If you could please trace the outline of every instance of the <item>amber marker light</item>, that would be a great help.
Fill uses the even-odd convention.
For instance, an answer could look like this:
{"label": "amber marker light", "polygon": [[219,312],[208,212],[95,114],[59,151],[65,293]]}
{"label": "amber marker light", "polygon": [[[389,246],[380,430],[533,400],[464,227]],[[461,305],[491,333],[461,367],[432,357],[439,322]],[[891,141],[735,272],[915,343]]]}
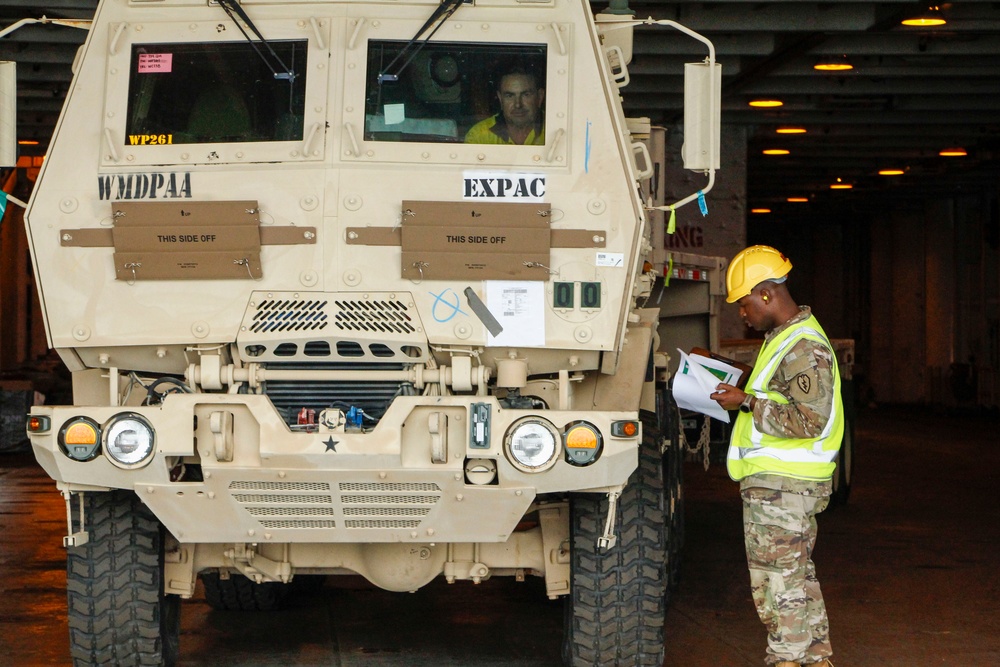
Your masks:
{"label": "amber marker light", "polygon": [[800,127],[780,127],[776,129],[776,134],[803,134],[807,133],[806,128]]}
{"label": "amber marker light", "polygon": [[779,107],[783,106],[783,102],[779,100],[769,99],[758,99],[756,100],[752,100],[748,103],[751,107],[762,108],[772,108]]}
{"label": "amber marker light", "polygon": [[603,445],[603,439],[597,428],[589,423],[582,421],[567,425],[567,430],[564,435],[566,459],[571,465],[586,466],[595,462],[600,455]]}
{"label": "amber marker light", "polygon": [[46,416],[32,415],[28,417],[27,426],[27,430],[32,433],[40,433],[47,432],[50,428],[50,419]]}
{"label": "amber marker light", "polygon": [[101,437],[100,427],[88,417],[78,416],[65,423],[58,434],[58,441],[63,453],[71,459],[80,462],[90,461],[99,454]]}
{"label": "amber marker light", "polygon": [[883,169],[878,171],[879,175],[887,176],[891,176],[900,175],[904,174],[904,170],[900,169]]}
{"label": "amber marker light", "polygon": [[789,197],[788,199],[787,197],[787,202],[794,203],[805,203],[809,201],[808,198],[804,197]]}
{"label": "amber marker light", "polygon": [[939,153],[940,156],[952,157],[953,156],[967,156],[967,151],[963,148],[958,147],[954,148],[950,148],[942,149]]}
{"label": "amber marker light", "polygon": [[790,151],[786,149],[765,149],[761,152],[766,155],[786,155],[790,154]]}
{"label": "amber marker light", "polygon": [[630,438],[635,437],[639,434],[639,424],[635,421],[616,421],[611,423],[611,434],[615,437],[626,437]]}
{"label": "amber marker light", "polygon": [[772,210],[768,208],[752,208],[750,213],[757,214],[767,214],[772,212]]}

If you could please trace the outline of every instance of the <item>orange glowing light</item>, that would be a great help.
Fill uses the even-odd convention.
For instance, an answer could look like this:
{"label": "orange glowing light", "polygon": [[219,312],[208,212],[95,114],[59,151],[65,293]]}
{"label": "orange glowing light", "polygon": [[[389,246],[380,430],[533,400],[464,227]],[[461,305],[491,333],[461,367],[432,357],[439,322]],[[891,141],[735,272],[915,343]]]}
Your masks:
{"label": "orange glowing light", "polygon": [[759,99],[750,101],[749,104],[751,107],[762,108],[772,108],[779,107],[783,106],[783,102],[779,100],[769,99]]}

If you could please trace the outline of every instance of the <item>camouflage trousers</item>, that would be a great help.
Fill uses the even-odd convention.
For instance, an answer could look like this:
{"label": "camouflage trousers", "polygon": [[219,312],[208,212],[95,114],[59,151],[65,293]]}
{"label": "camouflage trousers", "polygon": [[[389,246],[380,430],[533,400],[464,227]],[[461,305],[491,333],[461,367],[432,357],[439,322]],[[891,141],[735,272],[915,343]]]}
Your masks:
{"label": "camouflage trousers", "polygon": [[768,631],[767,664],[783,661],[797,662],[804,665],[821,661],[832,655],[826,609],[811,556],[817,536],[816,514],[826,508],[829,498],[812,496],[765,488],[747,488],[742,491],[746,550],[751,582],[752,595],[758,615]]}

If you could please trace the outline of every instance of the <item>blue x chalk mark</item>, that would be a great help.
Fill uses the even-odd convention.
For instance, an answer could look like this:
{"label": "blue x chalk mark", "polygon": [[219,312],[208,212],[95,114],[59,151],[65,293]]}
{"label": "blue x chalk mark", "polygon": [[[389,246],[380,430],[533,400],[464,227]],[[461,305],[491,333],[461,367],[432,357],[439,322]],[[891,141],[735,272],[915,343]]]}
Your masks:
{"label": "blue x chalk mark", "polygon": [[[434,300],[432,307],[432,315],[435,320],[440,323],[448,322],[458,314],[469,316],[460,307],[460,296],[449,287],[439,294],[430,293]],[[443,316],[439,314],[439,307],[446,309]]]}

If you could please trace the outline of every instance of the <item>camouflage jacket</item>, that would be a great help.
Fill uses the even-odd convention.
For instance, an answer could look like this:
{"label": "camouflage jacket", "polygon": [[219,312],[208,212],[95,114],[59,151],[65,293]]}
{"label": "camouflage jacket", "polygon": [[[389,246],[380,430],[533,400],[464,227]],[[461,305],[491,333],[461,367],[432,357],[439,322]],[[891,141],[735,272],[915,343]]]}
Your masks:
{"label": "camouflage jacket", "polygon": [[[770,400],[758,399],[755,404],[753,417],[756,426],[761,432],[778,437],[793,438],[814,438],[821,434],[832,412],[834,380],[833,366],[836,362],[832,350],[828,347],[809,339],[801,339],[782,358],[768,386],[769,390],[782,394],[790,401],[784,405]],[[767,333],[766,340],[770,340],[779,333],[807,319],[811,314],[809,307],[803,305],[799,314]]]}
{"label": "camouflage jacket", "polygon": [[[834,401],[834,365],[836,361],[833,351],[828,347],[809,339],[801,339],[789,350],[780,362],[768,386],[769,390],[782,394],[789,400],[788,405],[758,398],[754,406],[753,417],[756,428],[762,432],[776,437],[797,438],[814,438],[821,434],[830,416]],[[742,480],[741,487],[753,486],[799,492],[812,491],[807,495],[828,495],[828,483],[822,483],[823,489],[817,489],[817,483],[769,475],[753,475]],[[769,331],[765,337],[765,343],[788,328],[802,322],[812,315],[809,306],[800,306],[800,313],[783,324]]]}

